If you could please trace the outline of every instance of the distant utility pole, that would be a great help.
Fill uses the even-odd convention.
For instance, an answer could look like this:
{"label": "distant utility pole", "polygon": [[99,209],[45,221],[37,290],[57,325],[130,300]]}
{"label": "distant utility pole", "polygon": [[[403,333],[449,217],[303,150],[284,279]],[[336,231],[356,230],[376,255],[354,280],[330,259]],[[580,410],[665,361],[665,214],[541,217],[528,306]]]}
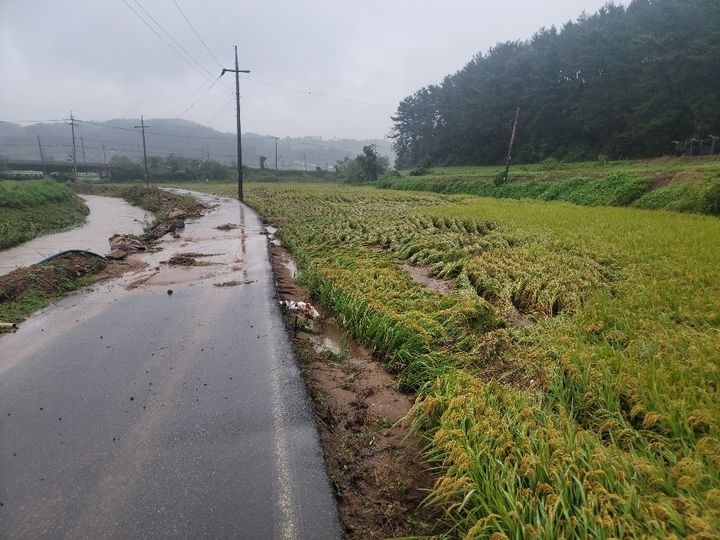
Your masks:
{"label": "distant utility pole", "polygon": [[110,164],[107,158],[106,151],[106,146],[104,143],[102,147],[103,151],[103,156],[104,162],[106,166],[106,176],[109,181],[110,179],[111,174],[110,171]]}
{"label": "distant utility pole", "polygon": [[80,137],[82,153],[83,157],[83,162],[86,166],[86,157],[84,143],[84,138],[82,137]]}
{"label": "distant utility pole", "polygon": [[221,77],[227,72],[235,72],[236,98],[237,142],[237,167],[238,197],[240,201],[243,201],[243,181],[242,158],[241,133],[240,99],[239,80],[239,73],[250,73],[250,70],[240,70],[238,60],[237,46],[234,47],[235,55],[235,69],[230,69],[222,68]]}
{"label": "distant utility pole", "polygon": [[520,107],[517,107],[516,113],[510,142],[509,146],[506,160],[504,176],[503,181],[507,182],[508,179],[510,163],[512,158],[512,151],[514,144],[516,136],[516,132],[519,118],[520,111]]}
{"label": "distant utility pole", "polygon": [[304,170],[307,171],[307,163],[306,156],[304,153],[303,157],[304,161]]}
{"label": "distant utility pole", "polygon": [[40,138],[38,134],[37,139],[37,141],[42,165],[42,169],[44,173],[47,173],[43,151]]}
{"label": "distant utility pole", "polygon": [[144,125],[144,118],[141,114],[141,126],[133,126],[136,128],[140,128],[142,133],[143,152],[144,170],[146,188],[149,184],[149,180],[147,160],[146,143],[145,132],[145,128],[150,126]]}
{"label": "distant utility pole", "polygon": [[72,134],[72,142],[73,150],[72,154],[74,175],[74,181],[78,180],[77,162],[76,143],[75,132],[75,128],[77,125],[73,116],[72,109],[70,113],[69,125],[71,126]]}
{"label": "distant utility pole", "polygon": [[273,136],[273,137],[275,144],[275,181],[278,182],[278,143],[279,137]]}

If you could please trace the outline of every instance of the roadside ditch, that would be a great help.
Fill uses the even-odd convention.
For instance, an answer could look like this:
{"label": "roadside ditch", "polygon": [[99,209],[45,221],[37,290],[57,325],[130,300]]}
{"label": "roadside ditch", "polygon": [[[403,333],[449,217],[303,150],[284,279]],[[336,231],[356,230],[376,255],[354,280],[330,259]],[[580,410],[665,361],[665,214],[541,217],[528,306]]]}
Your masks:
{"label": "roadside ditch", "polygon": [[[422,459],[422,443],[410,430],[410,423],[406,418],[414,402],[414,396],[400,392],[396,380],[372,356],[369,350],[361,346],[340,329],[332,313],[317,305],[320,317],[312,321],[293,311],[286,311],[285,318],[300,365],[302,374],[312,399],[328,472],[332,482],[347,539],[360,539],[434,535],[441,532],[433,528],[442,518],[438,509],[422,505],[437,479],[430,466]],[[276,228],[267,226],[271,260],[280,301],[310,302],[309,293],[298,278],[298,269],[290,253],[275,236]]]}

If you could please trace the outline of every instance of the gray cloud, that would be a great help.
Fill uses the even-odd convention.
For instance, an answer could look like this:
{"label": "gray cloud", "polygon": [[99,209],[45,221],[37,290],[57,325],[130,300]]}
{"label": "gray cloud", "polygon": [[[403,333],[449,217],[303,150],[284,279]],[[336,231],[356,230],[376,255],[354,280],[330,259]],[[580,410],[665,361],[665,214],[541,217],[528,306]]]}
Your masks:
{"label": "gray cloud", "polygon": [[[249,1],[227,0],[176,0],[215,56],[229,68],[232,63],[232,44],[239,46],[242,67],[251,69],[253,81],[242,81],[243,130],[284,136],[317,135],[328,137],[382,137],[390,131],[390,116],[399,100],[426,84],[440,82],[444,76],[459,69],[474,55],[499,41],[528,38],[542,26],[560,25],[586,11],[591,12],[602,6],[605,0],[507,0],[503,2],[480,0],[369,0]],[[121,117],[176,117],[193,101],[192,94],[205,85],[205,79],[170,50],[121,0],[0,0],[0,119],[13,121],[63,118],[71,107],[78,117],[99,120]],[[215,78],[221,67],[205,50],[171,0],[137,0]],[[230,103],[232,80],[228,77],[209,91],[183,117],[225,131],[234,131],[234,111]],[[389,106],[370,106],[262,85],[258,81]],[[141,14],[136,0],[127,0]]]}

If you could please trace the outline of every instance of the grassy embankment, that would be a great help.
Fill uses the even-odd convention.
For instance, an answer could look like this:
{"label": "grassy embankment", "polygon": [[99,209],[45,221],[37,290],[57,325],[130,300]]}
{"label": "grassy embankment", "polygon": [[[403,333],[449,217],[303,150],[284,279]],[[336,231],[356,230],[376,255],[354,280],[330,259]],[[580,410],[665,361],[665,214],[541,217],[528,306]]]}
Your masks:
{"label": "grassy embankment", "polygon": [[664,158],[650,161],[619,161],[602,165],[598,163],[570,163],[548,162],[532,165],[516,165],[511,170],[511,182],[497,187],[493,181],[499,171],[499,167],[436,167],[423,176],[410,176],[408,171],[404,171],[401,177],[383,179],[378,183],[379,187],[407,190],[470,194],[488,197],[517,199],[558,200],[588,206],[628,206],[647,209],[662,209],[683,212],[720,215],[720,160],[716,158]]}
{"label": "grassy embankment", "polygon": [[[619,208],[588,208],[561,203],[514,201],[323,186],[249,185],[247,199],[263,215],[281,226],[280,237],[293,252],[313,296],[336,312],[338,319],[354,337],[369,345],[406,389],[418,392],[415,427],[428,438],[428,455],[444,472],[429,500],[444,505],[455,535],[475,538],[500,533],[512,538],[714,537],[720,534],[720,407],[718,400],[720,333],[720,222],[715,218]],[[397,265],[398,258],[430,267],[435,275],[454,279],[455,290],[446,297],[412,281]],[[233,196],[232,185],[206,185],[194,187]]]}
{"label": "grassy embankment", "polygon": [[63,184],[53,181],[30,180],[26,181],[0,181],[0,251],[42,235],[68,229],[83,223],[89,211],[81,199],[75,195]]}

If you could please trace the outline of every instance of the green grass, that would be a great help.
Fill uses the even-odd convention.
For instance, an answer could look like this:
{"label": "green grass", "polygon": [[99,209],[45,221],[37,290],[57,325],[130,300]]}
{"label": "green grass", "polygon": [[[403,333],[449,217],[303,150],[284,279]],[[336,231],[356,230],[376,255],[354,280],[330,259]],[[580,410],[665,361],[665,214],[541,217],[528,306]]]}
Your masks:
{"label": "green grass", "polygon": [[494,179],[500,169],[496,167],[435,167],[425,176],[411,176],[407,170],[399,177],[387,177],[378,181],[378,187],[393,189],[469,194],[497,198],[559,200],[587,206],[633,206],[646,209],[664,209],[674,211],[720,215],[720,161],[716,158],[665,158],[656,160],[612,162],[603,166],[597,163],[568,163],[548,162],[532,165],[516,165],[511,170],[511,182],[496,187]]}
{"label": "green grass", "polygon": [[6,249],[41,235],[73,228],[83,223],[89,211],[81,199],[72,193],[65,185],[52,181],[32,180],[28,181],[0,181],[0,249]]}
{"label": "green grass", "polygon": [[[664,174],[680,175],[686,178],[697,177],[720,173],[720,158],[714,157],[683,157],[679,158],[669,157],[647,160],[631,160],[611,161],[604,164],[597,162],[560,162],[553,160],[532,164],[513,164],[510,169],[511,177],[515,178],[550,179],[564,179],[581,176],[591,178],[595,178],[621,172],[642,176],[654,176]],[[503,166],[470,166],[446,166],[432,167],[427,177],[444,178],[461,177],[494,179],[498,172],[503,171]],[[410,171],[402,171],[402,175],[407,176]]]}
{"label": "green grass", "polygon": [[[497,533],[516,538],[717,537],[720,532],[720,354],[720,221],[711,217],[627,208],[587,207],[560,202],[519,201],[333,186],[248,184],[247,199],[262,215],[280,225],[279,236],[294,254],[304,281],[315,298],[336,312],[337,320],[396,374],[402,387],[418,393],[414,426],[428,441],[427,456],[442,474],[429,500],[444,507],[454,537],[481,538]],[[446,297],[415,282],[397,264],[398,259],[429,267],[434,275],[454,280],[454,291]],[[233,186],[205,184],[193,187],[232,197]],[[518,313],[533,324],[515,327]]]}

